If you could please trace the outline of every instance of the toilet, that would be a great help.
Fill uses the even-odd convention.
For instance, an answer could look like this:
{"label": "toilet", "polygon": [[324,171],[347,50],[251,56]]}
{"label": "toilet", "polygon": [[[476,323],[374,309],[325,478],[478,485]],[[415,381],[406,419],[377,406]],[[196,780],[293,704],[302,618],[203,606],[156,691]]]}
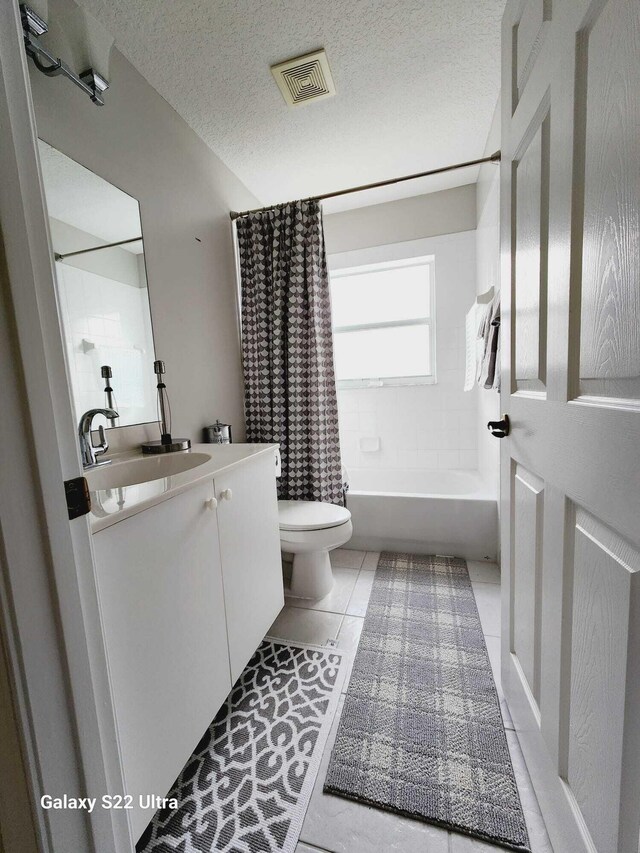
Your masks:
{"label": "toilet", "polygon": [[318,599],[328,594],[333,587],[334,579],[329,556],[330,551],[343,545],[349,541],[353,531],[350,512],[346,508],[325,502],[294,500],[280,500],[278,503],[281,549],[283,553],[290,553],[294,554],[290,593],[294,597]]}

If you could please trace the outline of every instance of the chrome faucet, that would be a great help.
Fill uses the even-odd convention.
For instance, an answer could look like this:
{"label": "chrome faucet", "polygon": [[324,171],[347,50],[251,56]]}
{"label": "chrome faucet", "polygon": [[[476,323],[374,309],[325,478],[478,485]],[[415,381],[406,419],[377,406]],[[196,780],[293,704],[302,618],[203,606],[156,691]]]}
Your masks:
{"label": "chrome faucet", "polygon": [[102,415],[108,418],[115,418],[119,417],[118,413],[114,410],[109,408],[90,409],[81,416],[78,429],[83,468],[90,468],[99,465],[109,464],[111,460],[96,461],[96,457],[107,452],[109,445],[102,425],[99,426],[100,445],[94,445],[91,436],[91,431],[93,418],[97,415]]}

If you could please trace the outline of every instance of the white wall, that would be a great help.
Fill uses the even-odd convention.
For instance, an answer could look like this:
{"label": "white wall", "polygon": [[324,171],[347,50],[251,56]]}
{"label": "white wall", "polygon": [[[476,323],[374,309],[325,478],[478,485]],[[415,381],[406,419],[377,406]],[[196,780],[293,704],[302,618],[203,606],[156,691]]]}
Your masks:
{"label": "white wall", "polygon": [[[477,189],[477,228],[476,232],[477,288],[478,293],[485,292],[492,286],[499,291],[500,285],[499,267],[500,259],[500,195],[499,166],[491,163],[481,166]],[[498,419],[500,415],[499,394],[493,390],[478,389],[478,466],[484,480],[492,494],[498,495],[499,487],[499,456],[500,442],[491,436],[486,427],[487,421]],[[492,153],[500,148],[500,105],[498,101],[487,141],[485,155]]]}
{"label": "white wall", "polygon": [[[436,316],[436,385],[426,385],[338,390],[338,403],[343,464],[348,468],[423,469],[477,469],[477,390],[463,392],[465,355],[464,330],[465,312],[475,298],[475,231],[457,233],[328,256],[330,268],[429,254],[435,254]],[[380,438],[380,451],[364,452],[359,449],[359,439],[372,436]]]}
{"label": "white wall", "polygon": [[[139,200],[149,285],[149,293],[157,356],[167,363],[166,379],[172,407],[174,434],[199,439],[201,427],[219,418],[234,425],[234,435],[241,441],[244,434],[242,377],[236,309],[234,258],[230,233],[229,210],[256,207],[259,203],[240,182],[115,48],[109,69],[110,85],[103,107],[97,107],[68,80],[44,77],[29,62],[38,133],[45,141]],[[58,3],[54,0],[48,5],[54,20]]]}
{"label": "white wall", "polygon": [[460,187],[399,200],[325,215],[324,220],[325,239],[328,253],[336,253],[471,230],[476,228],[476,188],[474,183]]}

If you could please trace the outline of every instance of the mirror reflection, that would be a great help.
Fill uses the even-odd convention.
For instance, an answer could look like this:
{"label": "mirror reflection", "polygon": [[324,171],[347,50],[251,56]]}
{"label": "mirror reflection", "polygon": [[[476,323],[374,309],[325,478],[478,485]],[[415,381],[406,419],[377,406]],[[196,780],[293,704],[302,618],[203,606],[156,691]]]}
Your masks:
{"label": "mirror reflection", "polygon": [[155,358],[139,208],[138,201],[41,140],[39,149],[56,263],[57,295],[76,419],[91,408],[113,407],[120,415],[107,426],[123,426],[157,419],[153,362]]}

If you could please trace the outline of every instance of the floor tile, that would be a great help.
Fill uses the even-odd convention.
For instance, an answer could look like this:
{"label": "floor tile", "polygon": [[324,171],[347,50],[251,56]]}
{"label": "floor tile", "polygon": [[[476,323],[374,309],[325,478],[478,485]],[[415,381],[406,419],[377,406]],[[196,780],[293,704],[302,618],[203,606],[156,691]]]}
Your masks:
{"label": "floor tile", "polygon": [[375,551],[373,552],[366,552],[366,554],[362,566],[362,570],[369,570],[374,571],[377,567],[380,556],[380,552]]}
{"label": "floor tile", "polygon": [[501,604],[500,595],[501,589],[499,585],[490,583],[478,583],[472,582],[472,585],[484,634],[499,637],[501,628],[500,624]]}
{"label": "floor tile", "polygon": [[515,726],[512,719],[506,699],[502,698],[500,700],[500,707],[503,719],[503,723],[506,730],[514,730]]}
{"label": "floor tile", "polygon": [[541,812],[518,740],[517,735],[514,731],[507,731],[507,737],[517,784],[526,821],[533,853],[554,853],[550,842]]}
{"label": "floor tile", "polygon": [[499,698],[505,728],[513,730],[514,726],[504,696],[501,683],[500,648],[501,638],[492,636],[485,636],[485,641]]}
{"label": "floor tile", "polygon": [[342,689],[343,694],[347,690],[355,657],[361,634],[364,622],[364,618],[353,616],[345,616],[342,623],[338,636],[337,641],[338,648],[343,650],[349,654],[349,658],[347,662],[347,667]]}
{"label": "floor tile", "polygon": [[[504,853],[505,848],[458,833],[452,831],[450,834],[450,853]],[[537,853],[537,851],[532,852]]]}
{"label": "floor tile", "polygon": [[410,851],[422,851],[426,853],[448,853],[448,832],[437,827],[390,813],[322,792],[331,750],[334,742],[339,718],[343,705],[342,699],[336,717],[323,757],[320,769],[301,833],[301,842],[337,853],[406,853]]}
{"label": "floor tile", "polygon": [[333,568],[334,580],[334,586],[329,594],[320,599],[304,599],[287,595],[285,599],[287,604],[295,607],[333,612],[342,614],[346,612],[359,575],[358,569]]}
{"label": "floor tile", "polygon": [[361,570],[358,576],[349,601],[347,606],[346,613],[350,615],[364,617],[366,612],[375,576],[373,572]]}
{"label": "floor tile", "polygon": [[343,617],[337,614],[289,606],[285,606],[267,633],[269,637],[296,642],[314,644],[324,646],[328,640],[335,640],[339,632]]}
{"label": "floor tile", "polygon": [[467,560],[467,566],[471,580],[475,582],[485,582],[499,584],[501,580],[499,567],[495,562],[475,561]]}
{"label": "floor tile", "polygon": [[356,550],[339,548],[330,552],[331,563],[333,567],[356,569],[360,569],[363,563],[365,556],[365,552]]}
{"label": "floor tile", "polygon": [[364,618],[353,616],[345,616],[339,631],[337,639],[338,648],[344,649],[355,652],[358,646],[364,622]]}
{"label": "floor tile", "polygon": [[485,637],[485,642],[492,669],[494,679],[498,693],[501,697],[503,695],[501,683],[501,670],[500,666],[501,652],[500,648],[501,638],[492,636]]}
{"label": "floor tile", "polygon": [[[507,736],[513,765],[531,845],[532,853],[553,853],[553,851],[531,783],[515,732],[507,730]],[[505,849],[452,831],[450,853],[496,853]]]}
{"label": "floor tile", "polygon": [[450,853],[498,853],[498,851],[504,852],[504,848],[469,837],[452,831],[450,834]]}

